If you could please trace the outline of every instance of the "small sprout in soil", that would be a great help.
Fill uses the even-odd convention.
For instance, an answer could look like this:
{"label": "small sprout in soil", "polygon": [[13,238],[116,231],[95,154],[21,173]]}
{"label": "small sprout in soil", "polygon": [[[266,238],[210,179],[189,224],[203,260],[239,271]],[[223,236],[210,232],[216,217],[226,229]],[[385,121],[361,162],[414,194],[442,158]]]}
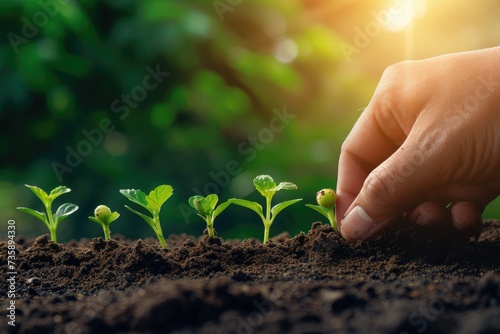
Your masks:
{"label": "small sprout in soil", "polygon": [[25,185],[27,187],[32,190],[35,195],[41,200],[45,208],[46,212],[41,212],[25,207],[17,207],[18,210],[31,215],[42,221],[48,228],[53,242],[57,242],[57,236],[56,234],[59,223],[73,213],[78,210],[78,206],[70,203],[64,203],[57,209],[55,214],[52,213],[52,204],[55,199],[60,196],[71,191],[71,189],[64,186],[55,187],[48,195],[44,190],[35,186]]}
{"label": "small sprout in soil", "polygon": [[163,234],[159,216],[161,207],[165,201],[169,199],[173,193],[173,188],[169,185],[160,185],[147,195],[140,190],[132,189],[121,189],[119,192],[131,201],[141,206],[150,212],[152,217],[143,214],[125,205],[126,208],[137,215],[142,218],[151,226],[160,242],[163,249],[166,249],[167,247]]}
{"label": "small sprout in soil", "polygon": [[190,206],[196,210],[198,215],[199,216],[206,221],[209,237],[215,237],[215,234],[213,226],[215,218],[227,208],[231,203],[229,200],[217,206],[218,198],[217,194],[209,194],[206,198],[198,195],[190,197],[188,201]]}
{"label": "small sprout in soil", "polygon": [[306,206],[311,208],[315,210],[324,216],[329,220],[332,227],[338,234],[338,229],[333,208],[335,205],[337,198],[336,192],[333,189],[327,188],[321,190],[317,192],[316,197],[317,202],[319,205],[306,204]]}
{"label": "small sprout in soil", "polygon": [[230,202],[247,208],[252,210],[258,214],[262,220],[265,228],[263,241],[264,245],[268,242],[270,229],[271,225],[278,214],[284,209],[289,206],[302,200],[303,199],[295,199],[286,201],[275,205],[276,206],[271,207],[272,197],[280,190],[296,190],[297,186],[290,182],[282,182],[277,185],[271,176],[267,175],[258,175],[253,181],[255,187],[259,192],[259,193],[265,197],[266,201],[266,212],[264,217],[264,215],[262,206],[256,202],[254,202],[242,199],[229,199]]}
{"label": "small sprout in soil", "polygon": [[120,216],[118,212],[111,212],[110,208],[104,205],[99,205],[94,212],[95,217],[89,216],[88,218],[92,221],[100,225],[103,229],[105,240],[110,240],[110,230],[109,225],[114,221]]}

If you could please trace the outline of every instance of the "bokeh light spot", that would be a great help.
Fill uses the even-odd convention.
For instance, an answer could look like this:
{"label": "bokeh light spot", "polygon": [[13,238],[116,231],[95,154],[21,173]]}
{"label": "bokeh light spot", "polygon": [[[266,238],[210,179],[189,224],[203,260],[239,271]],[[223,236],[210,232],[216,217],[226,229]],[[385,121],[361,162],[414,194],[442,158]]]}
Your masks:
{"label": "bokeh light spot", "polygon": [[211,23],[207,15],[197,11],[193,11],[186,15],[184,19],[184,23],[186,28],[191,34],[202,37],[206,37],[210,35],[211,29]]}
{"label": "bokeh light spot", "polygon": [[175,113],[172,107],[165,103],[160,103],[155,106],[151,111],[150,115],[151,123],[156,127],[163,130],[169,127],[173,122],[175,118]]}
{"label": "bokeh light spot", "polygon": [[276,43],[274,51],[274,57],[279,61],[283,63],[289,63],[291,62],[297,57],[298,53],[298,48],[296,42],[291,39],[285,39]]}
{"label": "bokeh light spot", "polygon": [[122,134],[119,132],[114,131],[116,132],[110,133],[112,134],[107,135],[104,141],[104,147],[107,152],[111,155],[117,157],[115,156],[120,156],[127,152],[128,148],[128,141],[126,137]]}
{"label": "bokeh light spot", "polygon": [[51,88],[47,95],[47,103],[52,115],[56,116],[66,116],[70,115],[73,111],[74,105],[74,98],[73,94],[66,86],[62,85],[58,85]]}

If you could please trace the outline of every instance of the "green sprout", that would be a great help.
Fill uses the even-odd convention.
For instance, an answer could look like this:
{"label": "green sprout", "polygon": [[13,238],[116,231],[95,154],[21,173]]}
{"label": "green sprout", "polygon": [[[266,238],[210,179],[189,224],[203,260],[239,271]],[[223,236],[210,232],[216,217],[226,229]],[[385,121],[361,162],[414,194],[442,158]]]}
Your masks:
{"label": "green sprout", "polygon": [[78,210],[78,206],[70,203],[64,203],[57,209],[55,214],[52,213],[52,204],[55,199],[60,196],[71,191],[71,189],[64,186],[55,187],[48,195],[44,190],[35,186],[25,185],[27,187],[32,190],[35,195],[41,200],[45,208],[46,212],[41,212],[25,207],[17,207],[18,210],[31,215],[42,221],[48,228],[50,232],[51,239],[53,242],[57,242],[57,236],[56,234],[59,223],[73,213]]}
{"label": "green sprout", "polygon": [[205,220],[207,227],[209,237],[215,237],[215,234],[213,226],[215,218],[227,208],[231,203],[229,200],[217,206],[218,198],[217,194],[209,194],[206,198],[202,196],[198,195],[190,197],[188,201],[190,206],[196,210],[198,216]]}
{"label": "green sprout", "polygon": [[110,208],[104,205],[99,205],[94,212],[95,217],[89,216],[88,218],[92,221],[100,225],[103,229],[105,240],[110,240],[110,230],[109,225],[114,221],[120,216],[118,212],[111,213]]}
{"label": "green sprout", "polygon": [[267,175],[258,175],[253,181],[255,187],[259,192],[259,193],[265,197],[266,201],[266,212],[264,217],[264,215],[262,206],[258,203],[242,199],[229,199],[230,202],[250,209],[257,213],[262,220],[265,228],[263,242],[265,245],[268,241],[269,237],[270,228],[276,217],[282,210],[289,206],[302,200],[303,199],[295,199],[282,202],[271,207],[272,198],[279,190],[296,190],[297,186],[290,182],[282,182],[277,185],[271,176]]}
{"label": "green sprout", "polygon": [[315,210],[327,218],[334,230],[338,233],[338,229],[333,209],[336,203],[337,197],[336,193],[333,189],[327,188],[321,190],[317,192],[316,197],[317,202],[319,205],[306,204],[306,206]]}
{"label": "green sprout", "polygon": [[160,185],[147,195],[140,190],[132,189],[121,189],[120,192],[124,197],[148,210],[152,217],[143,214],[125,205],[126,208],[137,215],[142,218],[151,226],[160,242],[163,249],[167,249],[167,245],[164,239],[159,215],[161,207],[165,201],[169,199],[173,193],[173,188],[169,185]]}

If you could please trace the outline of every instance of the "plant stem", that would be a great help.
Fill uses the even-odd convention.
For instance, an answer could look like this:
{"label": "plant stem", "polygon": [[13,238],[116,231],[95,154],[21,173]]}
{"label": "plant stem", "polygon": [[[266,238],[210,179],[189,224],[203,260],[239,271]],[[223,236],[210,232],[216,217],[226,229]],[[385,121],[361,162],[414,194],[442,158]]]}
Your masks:
{"label": "plant stem", "polygon": [[268,241],[269,237],[270,227],[272,225],[268,224],[264,224],[265,229],[264,230],[264,235],[263,244],[266,244]]}
{"label": "plant stem", "polygon": [[207,228],[209,237],[215,237],[215,234],[213,226],[213,219],[212,221],[211,217],[207,216]]}
{"label": "plant stem", "polygon": [[215,233],[213,227],[214,226],[208,226],[207,224],[208,233],[209,237],[215,237]]}
{"label": "plant stem", "polygon": [[328,209],[328,218],[334,230],[338,233],[338,229],[335,216],[333,209]]}
{"label": "plant stem", "polygon": [[50,233],[51,239],[54,243],[57,243],[57,239],[56,230],[55,228],[51,228],[49,229]]}
{"label": "plant stem", "polygon": [[264,224],[265,229],[264,231],[264,235],[263,244],[265,244],[268,242],[270,229],[272,223],[271,218],[271,206],[272,196],[268,196],[270,197],[266,197],[266,214]]}
{"label": "plant stem", "polygon": [[271,223],[271,202],[272,198],[270,197],[266,197],[266,223]]}
{"label": "plant stem", "polygon": [[51,240],[56,243],[57,243],[57,234],[56,236],[57,227],[54,221],[52,212],[51,207],[51,203],[49,204],[45,204],[45,206],[48,218],[49,229],[51,237]]}
{"label": "plant stem", "polygon": [[158,239],[163,249],[167,249],[167,245],[163,236],[162,229],[160,224],[160,220],[158,215],[154,215],[153,219],[154,221],[155,229],[154,229]]}
{"label": "plant stem", "polygon": [[157,234],[157,236],[163,249],[166,249],[167,247],[167,245],[162,234]]}
{"label": "plant stem", "polygon": [[109,225],[103,224],[102,225],[105,238],[105,240],[110,240],[110,232]]}

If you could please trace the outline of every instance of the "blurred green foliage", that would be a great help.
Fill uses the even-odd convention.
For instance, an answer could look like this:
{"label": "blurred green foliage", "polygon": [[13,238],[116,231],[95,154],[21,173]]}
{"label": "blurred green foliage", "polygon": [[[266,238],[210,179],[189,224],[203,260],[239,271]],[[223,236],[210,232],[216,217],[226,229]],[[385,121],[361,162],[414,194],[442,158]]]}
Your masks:
{"label": "blurred green foliage", "polygon": [[[341,143],[373,92],[377,79],[369,77],[355,64],[348,63],[338,46],[343,39],[330,26],[319,20],[311,5],[315,1],[262,1],[120,0],[40,1],[3,0],[0,4],[0,24],[6,35],[0,49],[0,123],[3,127],[0,136],[0,220],[16,219],[19,233],[44,234],[44,228],[30,217],[14,211],[16,206],[36,207],[36,200],[22,184],[26,183],[49,189],[61,184],[73,188],[68,201],[78,204],[81,209],[60,226],[60,240],[100,236],[100,228],[86,219],[98,204],[105,204],[122,216],[111,231],[132,238],[152,236],[148,226],[123,208],[125,201],[118,191],[123,188],[137,188],[148,191],[160,184],[172,184],[175,193],[161,212],[165,234],[178,233],[201,234],[205,224],[187,206],[189,196],[217,192],[221,201],[234,197],[258,200],[251,181],[258,174],[269,174],[279,180],[289,180],[297,184],[305,203],[314,203],[317,189],[335,186],[337,160]],[[218,218],[217,230],[223,238],[260,237],[262,226],[249,211],[232,206]],[[309,229],[311,223],[321,218],[302,205],[296,205],[281,216],[272,227],[271,236],[285,230],[292,235]],[[154,79],[152,72],[159,71],[169,76]]]}

